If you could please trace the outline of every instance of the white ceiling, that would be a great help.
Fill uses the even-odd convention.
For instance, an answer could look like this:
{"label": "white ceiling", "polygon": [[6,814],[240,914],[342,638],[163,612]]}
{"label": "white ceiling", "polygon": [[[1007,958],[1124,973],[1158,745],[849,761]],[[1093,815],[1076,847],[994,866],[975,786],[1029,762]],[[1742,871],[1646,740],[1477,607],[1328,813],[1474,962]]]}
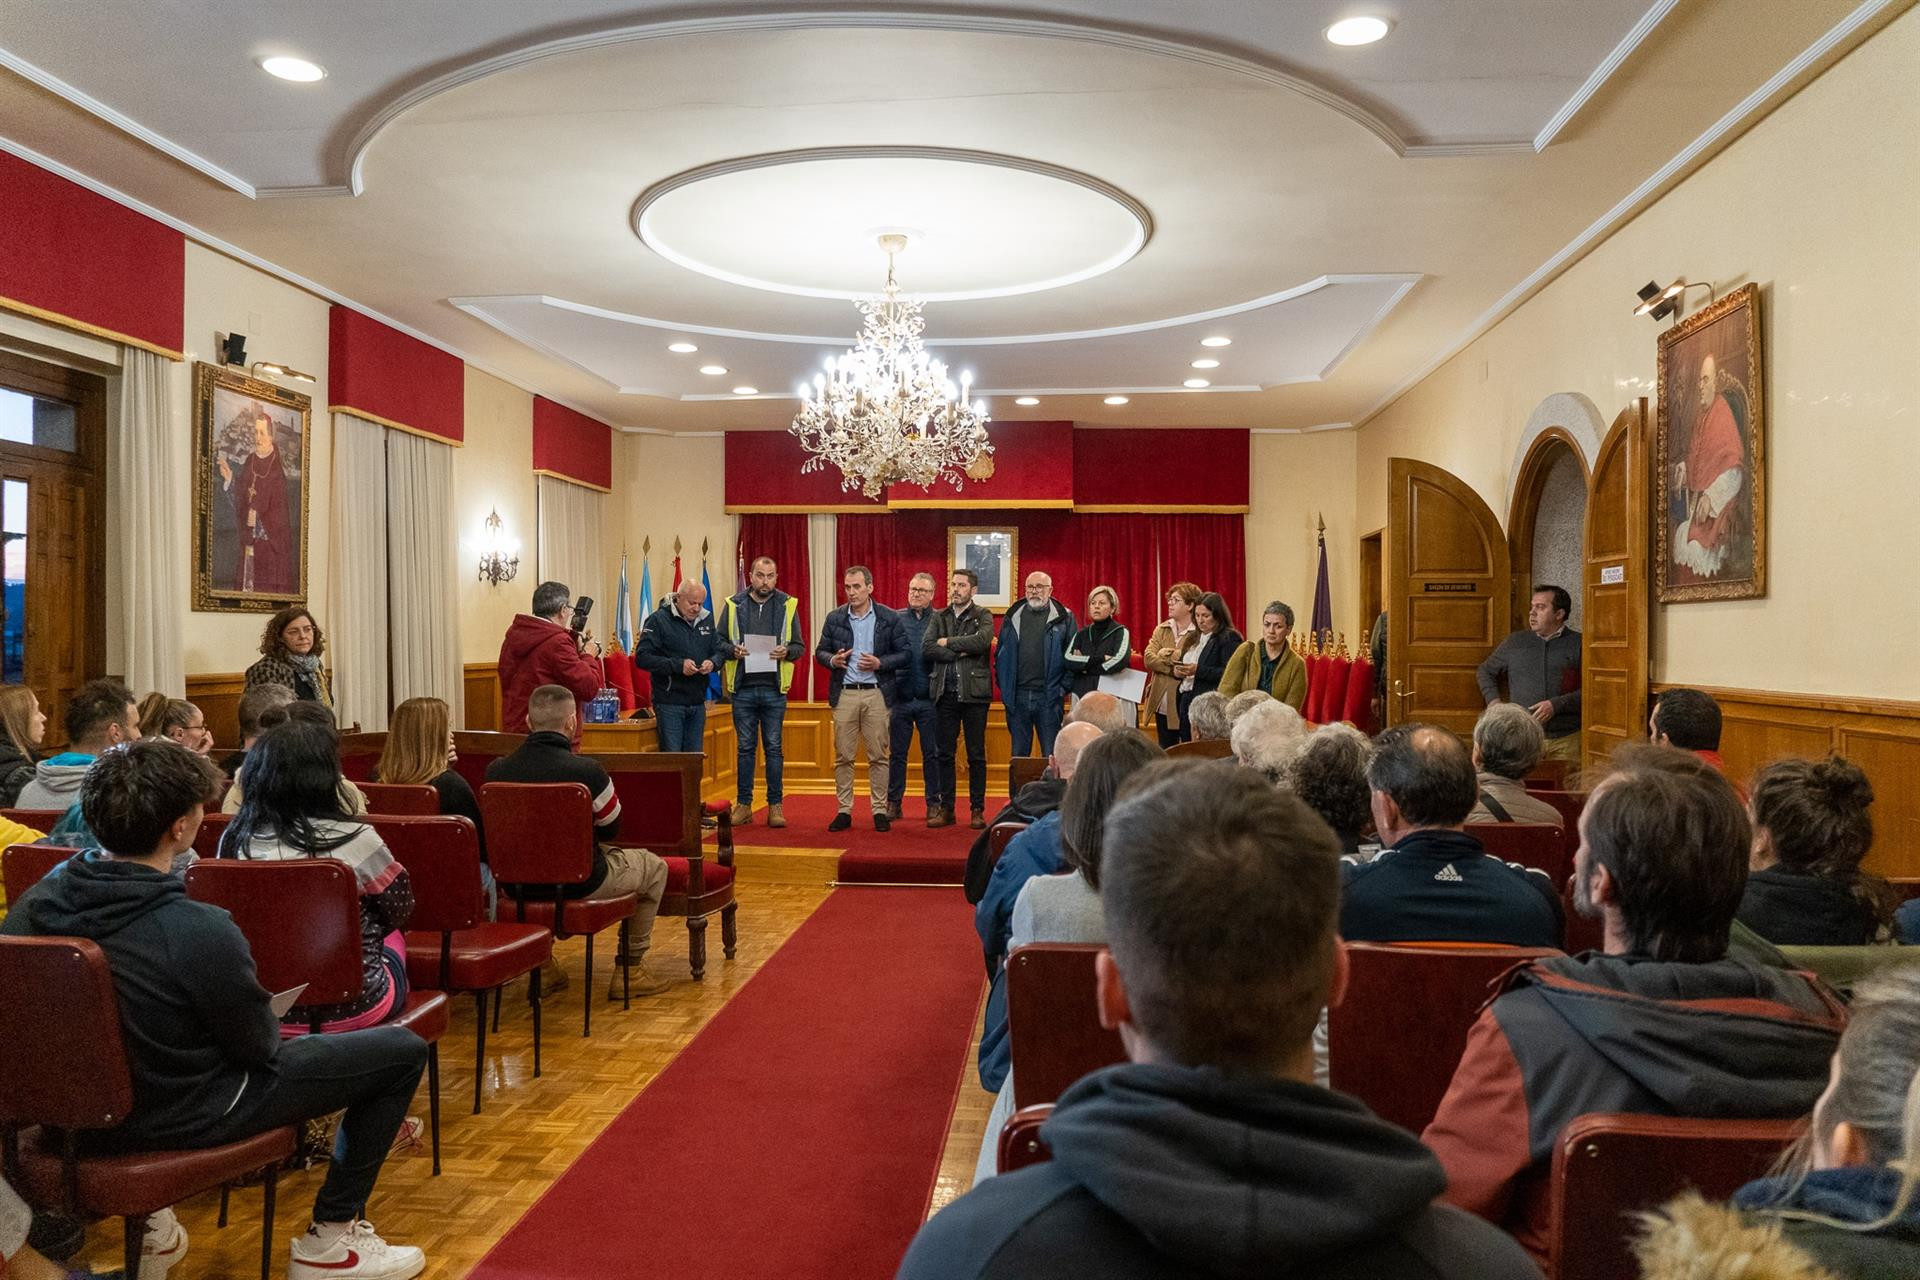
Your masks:
{"label": "white ceiling", "polygon": [[[0,142],[457,351],[474,363],[628,428],[779,427],[793,386],[858,327],[846,294],[874,290],[885,267],[871,234],[902,223],[924,234],[898,264],[907,291],[976,296],[927,306],[929,342],[991,392],[1042,394],[1030,411],[995,400],[995,416],[1301,428],[1358,420],[1912,0],[1004,0],[951,9],[797,3],[785,9],[577,0],[424,0],[375,5],[8,1],[0,47]],[[1340,50],[1320,37],[1328,22],[1358,11],[1391,15],[1396,28],[1380,45]],[[1198,337],[1228,325],[1235,340],[1201,392],[1181,388]],[[270,80],[251,61],[266,53],[297,53],[329,69],[315,86]],[[702,352],[672,357],[664,343],[688,334]],[[709,357],[730,369],[724,378],[691,371]],[[1098,400],[1122,389],[1138,394],[1121,410]]]}

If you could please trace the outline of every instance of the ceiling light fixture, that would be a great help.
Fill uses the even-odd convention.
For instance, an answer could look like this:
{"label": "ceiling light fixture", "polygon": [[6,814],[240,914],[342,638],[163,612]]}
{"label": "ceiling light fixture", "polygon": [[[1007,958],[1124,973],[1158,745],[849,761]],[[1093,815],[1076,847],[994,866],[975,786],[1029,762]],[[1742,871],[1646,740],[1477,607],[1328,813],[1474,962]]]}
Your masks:
{"label": "ceiling light fixture", "polygon": [[1211,385],[1209,380],[1195,377],[1185,380],[1183,385],[1189,389],[1201,389],[1209,387]]}
{"label": "ceiling light fixture", "polygon": [[879,497],[889,484],[899,482],[927,487],[943,480],[960,489],[974,464],[993,451],[985,428],[990,419],[984,402],[970,399],[972,373],[963,373],[958,387],[948,379],[946,365],[926,352],[920,336],[925,326],[920,302],[900,300],[893,259],[908,246],[908,236],[891,232],[877,237],[888,263],[883,296],[856,303],[865,320],[852,350],[827,360],[825,371],[799,387],[801,406],[789,429],[812,456],[802,467],[803,473],[821,469],[830,462],[843,473],[842,489],[859,488],[866,497]]}
{"label": "ceiling light fixture", "polygon": [[671,352],[677,354],[689,354],[697,352],[699,348],[693,342],[679,341],[669,344],[667,349]]}
{"label": "ceiling light fixture", "polygon": [[327,76],[325,69],[310,61],[296,57],[275,55],[256,60],[263,71],[277,78],[291,82],[304,83],[316,82]]}
{"label": "ceiling light fixture", "polygon": [[1203,358],[1192,361],[1190,367],[1197,369],[1214,369],[1219,367],[1221,361],[1211,358]]}
{"label": "ceiling light fixture", "polygon": [[1359,46],[1375,43],[1385,37],[1391,29],[1392,23],[1387,19],[1376,16],[1356,16],[1338,21],[1329,26],[1324,33],[1326,39],[1333,44],[1346,47]]}
{"label": "ceiling light fixture", "polygon": [[713,364],[700,366],[699,371],[702,375],[713,376],[724,376],[729,370],[724,366]]}
{"label": "ceiling light fixture", "polygon": [[758,388],[748,385],[735,386],[732,390],[733,394],[740,396],[754,396],[758,394]]}
{"label": "ceiling light fixture", "polygon": [[1224,336],[1211,336],[1201,339],[1200,346],[1211,348],[1222,348],[1232,345],[1232,339]]}
{"label": "ceiling light fixture", "polygon": [[1129,397],[1121,395],[1113,395],[1105,397],[1103,403],[1110,406],[1121,406],[1129,403]]}
{"label": "ceiling light fixture", "polygon": [[1641,302],[1634,308],[1633,315],[1646,315],[1658,322],[1671,315],[1677,317],[1683,309],[1685,292],[1694,288],[1707,288],[1711,301],[1715,296],[1712,286],[1699,282],[1689,283],[1682,278],[1674,281],[1663,289],[1651,280],[1636,293]]}
{"label": "ceiling light fixture", "polygon": [[1015,399],[1016,405],[1024,406],[1028,407],[1037,406],[1040,402],[1039,398],[1034,396],[1020,396]]}

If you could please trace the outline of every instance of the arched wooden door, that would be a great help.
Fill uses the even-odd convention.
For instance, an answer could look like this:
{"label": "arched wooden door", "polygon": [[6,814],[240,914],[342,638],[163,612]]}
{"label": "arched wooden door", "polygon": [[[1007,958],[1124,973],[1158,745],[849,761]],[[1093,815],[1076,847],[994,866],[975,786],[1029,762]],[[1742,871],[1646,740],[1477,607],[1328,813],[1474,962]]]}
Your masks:
{"label": "arched wooden door", "polygon": [[1615,420],[1600,447],[1591,476],[1584,537],[1582,664],[1583,764],[1590,769],[1604,761],[1623,742],[1645,738],[1649,674],[1649,486],[1646,399],[1631,402]]}
{"label": "arched wooden door", "polygon": [[1484,706],[1476,681],[1476,668],[1508,632],[1511,587],[1507,538],[1493,512],[1470,486],[1437,466],[1409,459],[1389,459],[1386,604],[1389,611],[1387,723],[1417,720],[1443,725],[1467,737]]}

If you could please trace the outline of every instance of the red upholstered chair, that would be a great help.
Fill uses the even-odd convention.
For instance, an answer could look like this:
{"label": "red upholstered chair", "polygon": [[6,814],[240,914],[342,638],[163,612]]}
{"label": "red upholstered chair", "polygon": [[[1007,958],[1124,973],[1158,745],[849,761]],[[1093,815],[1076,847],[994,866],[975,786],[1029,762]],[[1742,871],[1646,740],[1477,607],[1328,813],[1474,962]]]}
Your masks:
{"label": "red upholstered chair", "polygon": [[279,1243],[274,1228],[278,1168],[296,1149],[295,1129],[276,1128],[232,1144],[200,1150],[78,1156],[76,1133],[112,1129],[127,1120],[134,1101],[114,986],[104,953],[92,941],[73,938],[0,937],[0,1128],[7,1132],[5,1159],[8,1179],[28,1202],[43,1208],[61,1208],[75,1216],[123,1216],[125,1274],[138,1276],[147,1216],[196,1194],[256,1174],[264,1175],[261,1278],[269,1280]]}
{"label": "red upholstered chair", "polygon": [[1571,858],[1571,851],[1577,847],[1577,825],[1585,806],[1588,795],[1586,791],[1549,790],[1528,788],[1528,794],[1534,798],[1546,802],[1560,813],[1566,835],[1565,843]]}
{"label": "red upholstered chair", "polygon": [[[306,984],[298,1008],[315,1008],[355,999],[363,988],[358,888],[351,869],[336,859],[320,858],[283,861],[201,860],[188,868],[185,879],[188,897],[226,909],[248,942],[259,982],[271,993]],[[430,1117],[434,1175],[440,1174],[439,1040],[448,1028],[451,1010],[446,995],[433,991],[410,991],[401,1010],[384,1024],[411,1029],[427,1043]],[[312,1032],[319,1033],[319,1018],[313,1017]]]}
{"label": "red upholstered chair", "polygon": [[1453,943],[1388,944],[1345,942],[1350,976],[1343,1003],[1328,1012],[1330,1087],[1358,1098],[1384,1119],[1417,1134],[1431,1121],[1460,1061],[1470,1028],[1501,977],[1520,963],[1560,954],[1552,949]]}
{"label": "red upholstered chair", "polygon": [[[474,995],[477,1013],[473,1113],[480,1113],[485,1060],[488,993],[528,973],[537,985],[539,967],[551,957],[554,936],[545,925],[487,921],[481,879],[477,831],[468,818],[456,816],[381,816],[370,819],[394,856],[408,871],[415,903],[407,932],[409,984],[416,988]],[[541,1008],[536,985],[532,1007],[535,1078],[541,1075]]]}
{"label": "red upholstered chair", "polygon": [[423,784],[412,785],[364,782],[357,784],[366,797],[368,815],[400,815],[431,816],[440,814],[438,793],[431,785]]}
{"label": "red upholstered chair", "polygon": [[339,746],[339,755],[342,773],[347,780],[359,784],[370,780],[384,751],[387,734],[383,732],[341,734]]}
{"label": "red upholstered chair", "polygon": [[607,683],[616,690],[620,699],[620,706],[623,713],[633,710],[637,704],[633,678],[634,666],[632,658],[627,654],[615,651],[605,654],[604,667]]}
{"label": "red upholstered chair", "polygon": [[1167,754],[1171,757],[1182,757],[1200,759],[1224,759],[1232,757],[1230,739],[1202,739],[1177,743],[1167,749]]}
{"label": "red upholstered chair", "polygon": [[65,814],[65,810],[53,810],[8,808],[0,810],[0,815],[12,821],[44,834],[50,831]]}
{"label": "red upholstered chair", "polygon": [[200,858],[209,860],[217,858],[219,843],[227,826],[231,821],[233,815],[209,812],[204,816],[199,830],[196,835],[193,846],[195,852]]}
{"label": "red upholstered chair", "polygon": [[1051,1114],[1054,1104],[1044,1103],[1018,1109],[1004,1124],[997,1144],[997,1173],[1004,1174],[1035,1164],[1051,1162],[1051,1149],[1040,1136],[1040,1129]]}
{"label": "red upholstered chair", "polygon": [[989,869],[997,865],[1011,841],[1021,832],[1027,829],[1029,823],[1007,821],[994,824],[988,831],[988,863]]}
{"label": "red upholstered chair", "polygon": [[1488,854],[1500,859],[1544,871],[1556,886],[1563,884],[1572,871],[1572,849],[1578,845],[1566,842],[1564,829],[1548,823],[1472,823],[1466,830],[1480,841]]}
{"label": "red upholstered chair", "polygon": [[1568,761],[1543,757],[1522,781],[1526,790],[1563,790],[1573,767]]}
{"label": "red upholstered chair", "polygon": [[[585,786],[577,782],[532,784],[495,782],[485,784],[478,790],[482,819],[487,832],[490,866],[504,893],[510,885],[515,922],[546,926],[557,941],[579,935],[586,937],[582,1036],[589,1036],[594,998],[593,951],[595,934],[619,924],[624,945],[638,901],[633,893],[603,899],[565,898],[564,887],[585,882],[592,873],[594,846],[592,799]],[[623,1009],[630,1008],[630,997],[623,1000]]]}
{"label": "red upholstered chair", "polygon": [[1607,1280],[1639,1274],[1629,1243],[1635,1229],[1633,1214],[1658,1207],[1687,1188],[1695,1189],[1711,1200],[1725,1199],[1746,1182],[1762,1177],[1801,1127],[1797,1120],[1692,1119],[1622,1114],[1589,1114],[1578,1117],[1565,1127],[1554,1149],[1550,1188],[1549,1276],[1556,1280]]}
{"label": "red upholstered chair", "polygon": [[[730,806],[722,801],[705,806],[700,798],[704,755],[700,753],[641,752],[600,754],[595,757],[607,771],[621,802],[621,826],[615,842],[623,846],[648,849],[665,860],[669,874],[658,916],[685,916],[689,933],[690,970],[695,981],[704,977],[708,915],[719,914],[724,957],[734,959],[737,948],[736,909]],[[716,817],[717,852],[710,862],[705,855],[701,817],[703,812]]]}
{"label": "red upholstered chair", "polygon": [[524,742],[526,734],[464,730],[453,733],[456,755],[453,767],[470,785],[477,794],[486,781],[485,775],[487,767],[495,760],[511,754]]}
{"label": "red upholstered chair", "polygon": [[60,864],[81,851],[71,847],[30,844],[15,844],[0,852],[0,883],[4,888],[5,899],[9,905],[16,904],[21,896]]}
{"label": "red upholstered chair", "polygon": [[1014,757],[1009,761],[1009,797],[1017,796],[1022,788],[1029,783],[1040,780],[1049,765],[1049,757],[1045,755]]}
{"label": "red upholstered chair", "polygon": [[1125,1060],[1125,1052],[1118,1034],[1099,1025],[1095,988],[1095,957],[1106,948],[1098,944],[1036,943],[1015,948],[1006,961],[1009,1050],[1016,1108],[1052,1102],[1070,1085],[1090,1072]]}

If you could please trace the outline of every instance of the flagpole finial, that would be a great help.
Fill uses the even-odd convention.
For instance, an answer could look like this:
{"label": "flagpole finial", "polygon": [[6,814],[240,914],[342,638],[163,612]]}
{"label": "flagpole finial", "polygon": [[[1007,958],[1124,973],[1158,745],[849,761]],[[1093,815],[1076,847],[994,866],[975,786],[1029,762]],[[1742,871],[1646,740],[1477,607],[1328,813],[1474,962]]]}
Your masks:
{"label": "flagpole finial", "polygon": [[682,551],[682,540],[677,534],[674,541],[674,550],[677,556]]}
{"label": "flagpole finial", "polygon": [[649,535],[643,538],[643,556],[650,554],[651,540]]}
{"label": "flagpole finial", "polygon": [[1323,537],[1326,527],[1323,512],[1317,513],[1318,523],[1317,527],[1319,532]]}
{"label": "flagpole finial", "polygon": [[707,555],[709,548],[710,538],[703,537],[701,548],[703,558]]}

